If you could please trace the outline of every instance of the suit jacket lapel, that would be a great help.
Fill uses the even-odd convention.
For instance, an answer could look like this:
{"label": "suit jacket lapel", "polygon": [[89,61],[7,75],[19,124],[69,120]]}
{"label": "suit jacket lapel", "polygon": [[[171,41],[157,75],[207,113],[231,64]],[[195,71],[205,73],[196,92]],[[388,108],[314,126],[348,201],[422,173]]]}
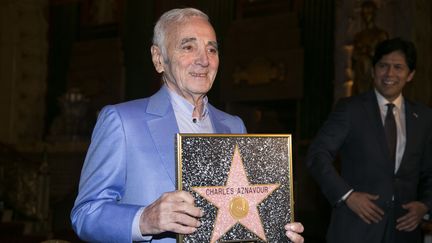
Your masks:
{"label": "suit jacket lapel", "polygon": [[[174,185],[176,185],[176,181],[175,170],[176,166],[175,157],[175,134],[179,132],[179,129],[176,120],[175,115],[170,102],[169,94],[164,85],[156,94],[150,97],[148,106],[146,112],[155,116],[155,118],[148,121],[148,126],[156,148],[160,156],[162,163]],[[215,133],[230,133],[230,129],[225,123],[226,120],[220,111],[209,104],[209,115],[213,125]]]}
{"label": "suit jacket lapel", "polygon": [[394,172],[394,163],[390,159],[390,153],[388,149],[386,138],[379,107],[378,106],[378,102],[375,94],[373,90],[365,94],[364,99],[364,105],[368,119],[371,121],[373,131],[373,134],[376,134],[376,137],[380,146],[380,150],[385,152],[385,158],[388,158],[387,162],[393,169]]}
{"label": "suit jacket lapel", "polygon": [[208,104],[209,113],[215,133],[220,133],[224,134],[229,133],[231,132],[228,126],[224,123],[226,119],[225,118],[221,113],[221,112],[214,107],[212,105]]}
{"label": "suit jacket lapel", "polygon": [[146,112],[157,116],[147,122],[153,140],[156,148],[160,156],[162,163],[174,185],[176,184],[175,169],[175,134],[179,132],[174,112],[171,105],[168,92],[164,86],[154,95],[150,97],[148,106]]}
{"label": "suit jacket lapel", "polygon": [[418,118],[418,113],[415,106],[405,99],[405,117],[406,125],[405,123],[406,129],[406,143],[404,153],[402,157],[401,163],[398,171],[401,171],[402,167],[405,165],[406,155],[410,153],[406,152],[411,150],[411,146],[413,145],[416,138],[415,133],[416,135],[416,121]]}

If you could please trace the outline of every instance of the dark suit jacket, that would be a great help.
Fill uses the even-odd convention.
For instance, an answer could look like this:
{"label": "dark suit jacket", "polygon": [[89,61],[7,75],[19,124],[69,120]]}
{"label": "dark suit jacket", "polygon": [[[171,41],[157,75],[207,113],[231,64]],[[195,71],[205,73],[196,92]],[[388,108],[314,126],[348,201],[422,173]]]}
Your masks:
{"label": "dark suit jacket", "polygon": [[[376,97],[373,91],[361,95],[342,99],[338,104],[325,123],[310,146],[306,163],[312,175],[317,181],[328,200],[334,206],[328,231],[327,240],[332,243],[381,242],[389,210],[394,210],[396,218],[404,214],[401,204],[417,200],[423,202],[432,210],[432,110],[428,107],[405,100],[406,126],[406,148],[398,171],[394,175],[394,163],[390,159],[383,126]],[[376,202],[385,212],[384,220],[376,224],[366,224],[346,205],[336,203],[351,189],[361,192],[380,195]],[[421,237],[418,229],[410,233],[397,232],[396,239],[400,242],[417,242]],[[333,162],[339,154],[341,161],[340,173],[334,166]],[[395,200],[391,204],[393,195]]]}

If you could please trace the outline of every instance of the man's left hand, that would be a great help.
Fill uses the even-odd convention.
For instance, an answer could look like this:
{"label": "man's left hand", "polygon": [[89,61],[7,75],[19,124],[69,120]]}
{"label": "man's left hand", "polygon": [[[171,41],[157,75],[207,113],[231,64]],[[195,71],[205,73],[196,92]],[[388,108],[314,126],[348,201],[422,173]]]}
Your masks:
{"label": "man's left hand", "polygon": [[409,211],[405,214],[405,215],[397,219],[397,222],[396,229],[400,231],[412,231],[417,227],[428,210],[428,208],[424,203],[417,201],[413,201],[406,204],[403,204],[401,207]]}

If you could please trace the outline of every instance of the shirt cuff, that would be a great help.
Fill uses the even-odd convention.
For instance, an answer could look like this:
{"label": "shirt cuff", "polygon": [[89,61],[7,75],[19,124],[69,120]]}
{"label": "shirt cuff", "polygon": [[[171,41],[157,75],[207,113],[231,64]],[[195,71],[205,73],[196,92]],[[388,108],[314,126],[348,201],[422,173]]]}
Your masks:
{"label": "shirt cuff", "polygon": [[134,217],[132,227],[132,241],[137,242],[149,242],[152,240],[152,236],[143,236],[140,229],[140,219],[141,215],[143,212],[145,207],[141,207],[137,212]]}
{"label": "shirt cuff", "polygon": [[341,199],[342,201],[346,201],[346,200],[349,196],[354,190],[352,189],[350,190],[344,195],[343,196]]}
{"label": "shirt cuff", "polygon": [[350,190],[346,193],[336,202],[335,207],[339,207],[343,204],[344,204],[345,201],[354,190],[352,189]]}

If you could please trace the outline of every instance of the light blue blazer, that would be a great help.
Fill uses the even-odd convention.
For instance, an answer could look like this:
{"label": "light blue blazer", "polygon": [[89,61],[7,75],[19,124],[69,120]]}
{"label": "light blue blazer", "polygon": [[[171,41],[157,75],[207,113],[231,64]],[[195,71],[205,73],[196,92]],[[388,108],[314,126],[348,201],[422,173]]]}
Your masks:
{"label": "light blue blazer", "polygon": [[[92,140],[82,169],[78,195],[71,213],[71,220],[74,229],[81,239],[91,242],[131,242],[132,222],[136,213],[141,207],[151,204],[165,192],[174,191],[176,183],[175,172],[175,134],[179,132],[174,112],[171,105],[167,89],[164,85],[157,93],[150,97],[104,107],[100,114],[92,135]],[[216,133],[246,133],[245,126],[239,117],[230,115],[209,105],[209,115]],[[175,242],[174,234],[168,233],[154,236],[152,242]]]}

